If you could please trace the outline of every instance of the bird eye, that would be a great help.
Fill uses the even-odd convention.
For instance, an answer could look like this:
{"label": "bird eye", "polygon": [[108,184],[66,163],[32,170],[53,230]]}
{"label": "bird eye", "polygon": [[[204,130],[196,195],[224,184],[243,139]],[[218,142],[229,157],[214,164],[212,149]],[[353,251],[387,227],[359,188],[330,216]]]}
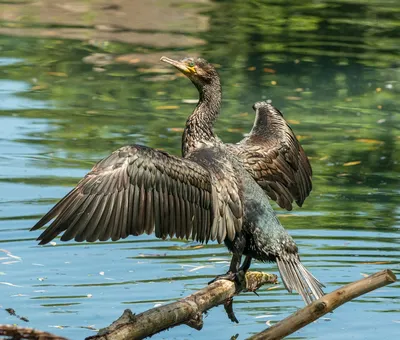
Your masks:
{"label": "bird eye", "polygon": [[195,65],[196,64],[192,61],[190,62],[189,63],[189,67],[194,67]]}

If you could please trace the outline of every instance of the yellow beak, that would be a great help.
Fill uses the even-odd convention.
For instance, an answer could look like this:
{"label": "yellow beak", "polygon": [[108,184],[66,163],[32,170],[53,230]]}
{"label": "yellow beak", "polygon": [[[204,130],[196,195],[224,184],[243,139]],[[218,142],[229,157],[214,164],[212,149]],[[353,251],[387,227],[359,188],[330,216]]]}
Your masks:
{"label": "yellow beak", "polygon": [[172,65],[185,74],[192,74],[196,73],[195,67],[190,67],[185,63],[181,61],[177,61],[164,56],[163,56],[159,59],[162,61]]}

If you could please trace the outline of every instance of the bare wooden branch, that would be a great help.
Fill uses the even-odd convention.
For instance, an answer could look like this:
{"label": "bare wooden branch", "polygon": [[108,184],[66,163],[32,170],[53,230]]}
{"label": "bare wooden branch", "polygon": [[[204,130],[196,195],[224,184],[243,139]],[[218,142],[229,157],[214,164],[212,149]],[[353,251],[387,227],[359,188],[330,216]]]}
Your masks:
{"label": "bare wooden branch", "polygon": [[[85,340],[109,340],[142,339],[160,332],[164,330],[181,324],[185,324],[198,330],[202,329],[203,324],[202,313],[217,305],[224,304],[229,317],[233,321],[237,321],[232,308],[232,298],[239,290],[254,291],[264,284],[277,282],[277,275],[249,271],[246,275],[245,287],[237,287],[233,282],[225,280],[218,281],[187,297],[176,302],[152,309],[137,315],[133,314],[130,310],[125,310],[122,316],[112,324],[94,336],[90,336]],[[370,276],[349,284],[323,297],[262,332],[252,336],[247,340],[278,340],[294,332],[343,304],[359,296],[396,281],[396,277],[391,270],[384,270]],[[10,325],[0,325],[0,336],[6,336],[10,339],[49,340],[66,340],[68,339],[47,332]]]}
{"label": "bare wooden branch", "polygon": [[67,340],[66,338],[59,336],[46,332],[30,328],[20,327],[13,325],[0,325],[0,336],[5,336],[11,340],[16,339],[20,340],[24,339],[28,340]]}
{"label": "bare wooden branch", "polygon": [[351,283],[332,292],[293,314],[269,328],[247,339],[250,340],[276,340],[281,339],[303,327],[329,312],[330,312],[343,304],[359,296],[367,293],[376,289],[392,283],[396,281],[396,277],[393,272],[387,269],[379,272],[355,282]]}
{"label": "bare wooden branch", "polygon": [[[86,338],[86,340],[112,340],[135,339],[142,339],[153,335],[167,329],[181,324],[185,324],[198,330],[202,329],[203,323],[202,313],[212,308],[228,301],[228,306],[231,302],[231,298],[238,293],[235,283],[227,280],[220,280],[213,283],[189,296],[172,303],[151,309],[137,315],[133,314],[130,310],[125,310],[122,316],[111,325],[98,333],[97,335]],[[264,284],[277,282],[277,276],[273,274],[269,274],[257,272],[246,272],[246,287],[239,287],[239,291],[243,288],[248,291],[254,291]],[[234,317],[233,310],[229,309],[231,319]]]}

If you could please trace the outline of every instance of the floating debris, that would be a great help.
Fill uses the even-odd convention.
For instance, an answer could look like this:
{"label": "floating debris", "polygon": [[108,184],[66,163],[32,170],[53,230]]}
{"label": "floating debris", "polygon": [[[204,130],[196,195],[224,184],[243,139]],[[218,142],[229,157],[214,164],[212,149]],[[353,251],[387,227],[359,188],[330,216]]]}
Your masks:
{"label": "floating debris", "polygon": [[360,162],[362,161],[350,161],[352,162],[347,162],[342,165],[344,166],[354,166],[362,163]]}
{"label": "floating debris", "polygon": [[79,326],[79,328],[91,330],[98,332],[100,330],[98,329],[93,325],[88,325],[90,326]]}
{"label": "floating debris", "polygon": [[183,132],[184,130],[184,128],[174,127],[176,128],[168,128],[167,130],[171,132]]}
{"label": "floating debris", "polygon": [[275,74],[276,72],[277,71],[271,68],[264,68],[263,71],[267,73]]}
{"label": "floating debris", "polygon": [[15,316],[16,317],[22,321],[27,322],[29,322],[29,319],[23,316],[21,316],[15,313],[17,312],[12,308],[6,308],[5,311],[7,311],[11,316]]}
{"label": "floating debris", "polygon": [[180,107],[181,106],[173,105],[161,105],[163,106],[158,106],[154,109],[159,110],[168,110],[179,109]]}
{"label": "floating debris", "polygon": [[360,142],[368,144],[376,144],[380,145],[385,143],[384,142],[379,140],[372,139],[368,139],[360,138],[361,139],[356,139],[357,142]]}

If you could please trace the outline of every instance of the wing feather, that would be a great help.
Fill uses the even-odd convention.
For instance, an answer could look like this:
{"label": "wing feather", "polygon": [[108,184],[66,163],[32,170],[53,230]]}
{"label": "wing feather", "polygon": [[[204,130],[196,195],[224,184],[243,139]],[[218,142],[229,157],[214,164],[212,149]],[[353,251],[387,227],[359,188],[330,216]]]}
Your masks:
{"label": "wing feather", "polygon": [[212,239],[223,242],[227,236],[232,240],[241,228],[243,209],[236,179],[233,184],[228,178],[234,178],[233,174],[224,179],[222,170],[215,164],[215,173],[194,159],[184,159],[172,156],[162,151],[136,145],[121,148],[96,164],[88,174],[79,182],[77,186],[49,211],[31,230],[36,230],[53,221],[39,236],[40,244],[46,244],[63,232],[60,240],[65,241],[73,239],[77,241],[116,240],[132,235],[155,232],[156,236],[162,238],[176,236],[182,238],[193,238],[202,242]]}
{"label": "wing feather", "polygon": [[90,221],[96,218],[95,214],[98,208],[101,206],[100,203],[102,196],[98,195],[93,197],[93,199],[85,210],[83,214],[82,219],[81,217],[76,225],[77,229],[75,239],[79,242],[85,240],[85,234],[88,230],[89,228]]}
{"label": "wing feather", "polygon": [[145,218],[144,227],[145,233],[149,235],[153,232],[154,228],[154,220],[153,205],[152,198],[153,200],[153,195],[151,190],[150,190],[146,192],[146,201]]}
{"label": "wing feather", "polygon": [[[65,224],[61,219],[60,223],[60,227],[65,230],[66,230],[62,237],[61,241],[67,241],[73,239],[79,231],[79,226],[80,226],[79,222],[84,223],[85,221],[85,211],[86,209],[94,199],[94,196],[87,196],[80,198],[79,203],[80,203],[74,213],[70,215],[69,220],[73,220],[68,224],[70,225],[67,229]],[[53,231],[56,232],[56,230]]]}
{"label": "wing feather", "polygon": [[110,237],[113,225],[111,221],[111,217],[114,209],[115,199],[114,200],[115,196],[116,193],[112,193],[112,194],[107,196],[108,200],[108,203],[106,208],[107,212],[107,214],[103,222],[103,219],[98,223],[104,222],[103,223],[104,224],[99,224],[98,228],[102,229],[99,235],[99,240],[101,241],[105,241],[109,239]]}
{"label": "wing feather", "polygon": [[107,211],[106,209],[107,205],[109,202],[106,197],[107,196],[102,195],[101,198],[100,204],[96,210],[96,218],[94,218],[90,221],[89,226],[88,226],[86,231],[87,235],[86,237],[87,241],[92,242],[96,241],[99,237],[101,230],[100,226],[102,225],[101,220],[107,215]]}
{"label": "wing feather", "polygon": [[253,107],[256,111],[256,119],[252,130],[249,135],[237,144],[228,144],[228,150],[236,156],[271,199],[276,201],[280,207],[292,210],[292,202],[296,201],[297,205],[301,206],[306,198],[312,190],[312,169],[308,159],[302,147],[288,124],[285,120],[281,112],[266,102],[258,102]]}
{"label": "wing feather", "polygon": [[140,198],[140,191],[139,187],[135,184],[131,184],[132,186],[132,196],[133,196],[132,200],[133,204],[132,215],[132,225],[130,230],[130,234],[136,236],[142,234],[139,232],[140,228],[140,227],[138,219],[139,206],[141,203],[139,196]]}
{"label": "wing feather", "polygon": [[115,195],[115,204],[112,216],[110,221],[113,225],[111,232],[111,240],[114,241],[118,240],[120,238],[120,234],[121,224],[120,226],[121,207],[122,201],[123,191],[117,191]]}
{"label": "wing feather", "polygon": [[154,211],[155,229],[155,236],[159,238],[163,237],[162,236],[161,231],[161,217],[160,198],[160,194],[158,190],[154,190],[153,193],[153,204],[154,208],[153,213]]}

